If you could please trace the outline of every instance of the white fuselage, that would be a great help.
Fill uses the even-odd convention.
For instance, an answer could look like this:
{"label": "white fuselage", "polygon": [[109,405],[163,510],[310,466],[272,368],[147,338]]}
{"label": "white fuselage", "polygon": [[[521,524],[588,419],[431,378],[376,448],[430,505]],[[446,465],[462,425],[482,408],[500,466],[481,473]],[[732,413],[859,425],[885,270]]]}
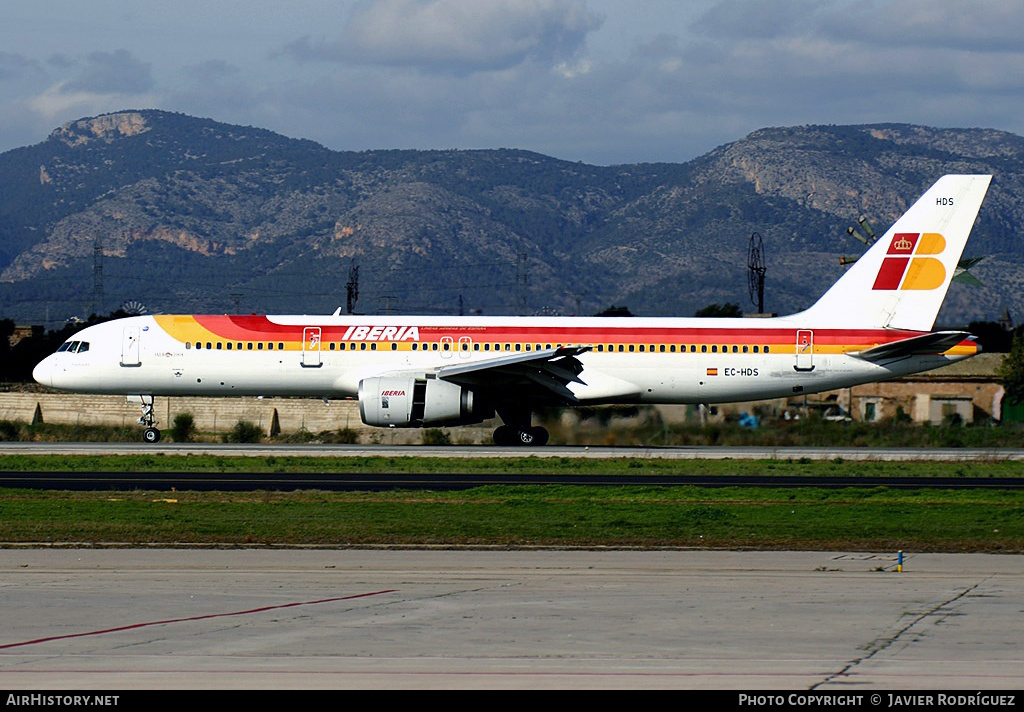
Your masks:
{"label": "white fuselage", "polygon": [[941,354],[916,355],[883,365],[859,359],[855,353],[911,335],[904,330],[819,328],[785,318],[759,319],[469,317],[465,318],[320,316],[250,317],[138,316],[87,327],[37,366],[33,376],[42,384],[63,390],[103,394],[146,395],[276,396],[355,397],[364,378],[399,373],[430,373],[442,367],[564,345],[582,345],[590,348],[576,358],[584,365],[578,381],[567,385],[579,403],[716,403],[765,399],[834,389],[935,368],[976,354],[974,343],[966,342]]}

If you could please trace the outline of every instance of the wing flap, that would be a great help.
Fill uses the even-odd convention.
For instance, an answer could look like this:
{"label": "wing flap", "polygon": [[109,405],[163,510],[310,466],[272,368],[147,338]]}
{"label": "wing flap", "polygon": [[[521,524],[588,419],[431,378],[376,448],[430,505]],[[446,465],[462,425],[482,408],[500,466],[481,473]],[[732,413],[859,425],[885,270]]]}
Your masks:
{"label": "wing flap", "polygon": [[565,401],[575,403],[579,399],[566,387],[570,383],[586,384],[578,377],[584,366],[575,356],[590,350],[590,346],[564,346],[560,347],[513,354],[472,362],[442,366],[436,369],[437,378],[473,388],[500,387],[514,387],[516,383],[527,383],[535,385]]}

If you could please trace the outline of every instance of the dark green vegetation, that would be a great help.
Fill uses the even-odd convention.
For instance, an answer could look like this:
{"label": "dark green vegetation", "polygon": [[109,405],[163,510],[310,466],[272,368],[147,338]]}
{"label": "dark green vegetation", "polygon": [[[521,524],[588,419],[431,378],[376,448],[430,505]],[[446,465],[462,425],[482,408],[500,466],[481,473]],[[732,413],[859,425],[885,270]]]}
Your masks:
{"label": "dark green vegetation", "polygon": [[672,459],[543,457],[526,454],[515,458],[486,457],[480,458],[340,456],[276,457],[238,457],[213,454],[193,455],[156,454],[109,456],[63,455],[5,455],[0,458],[0,471],[37,472],[45,471],[152,472],[318,473],[341,472],[392,474],[433,473],[600,474],[631,474],[640,469],[645,474],[683,475],[690,474],[731,476],[742,475],[772,475],[910,477],[921,476],[972,477],[982,479],[1024,476],[1024,462],[1005,460],[954,462],[825,461],[807,460],[700,460]]}
{"label": "dark green vegetation", "polygon": [[[84,493],[0,490],[0,542],[177,543],[236,545],[430,545],[793,548],[801,549],[1024,552],[1024,497],[1020,493],[978,488],[954,491],[915,489],[710,488],[665,486],[484,486],[456,492],[422,491],[331,493],[316,491],[236,493],[198,492],[118,492]],[[982,483],[989,478],[1024,475],[1024,465],[1015,462],[939,463],[617,460],[538,458],[452,460],[429,458],[274,458],[178,457],[153,455],[124,458],[74,457],[0,457],[0,468],[23,470],[57,470],[305,472],[348,471],[371,473],[465,472],[572,473],[660,473],[912,476],[972,475]]]}
{"label": "dark green vegetation", "polygon": [[[593,313],[618,305],[637,315],[688,315],[707,303],[736,304],[748,312],[746,250],[752,231],[765,237],[767,310],[787,313],[806,307],[842,273],[838,256],[856,257],[864,247],[845,232],[863,214],[879,232],[932,182],[948,171],[990,173],[996,175],[966,255],[985,258],[974,271],[984,287],[955,284],[948,302],[957,323],[1024,311],[1019,275],[1024,252],[1016,227],[1024,222],[1024,138],[1003,132],[899,125],[821,126],[763,129],[684,164],[592,166],[519,150],[344,152],[262,130],[158,111],[129,111],[68,123],[39,144],[0,154],[0,313],[25,324],[107,312],[133,299],[163,312],[329,313],[346,302],[345,282],[352,264],[360,266],[361,294],[355,310],[362,313]],[[93,294],[93,268],[102,262],[104,295]]]}

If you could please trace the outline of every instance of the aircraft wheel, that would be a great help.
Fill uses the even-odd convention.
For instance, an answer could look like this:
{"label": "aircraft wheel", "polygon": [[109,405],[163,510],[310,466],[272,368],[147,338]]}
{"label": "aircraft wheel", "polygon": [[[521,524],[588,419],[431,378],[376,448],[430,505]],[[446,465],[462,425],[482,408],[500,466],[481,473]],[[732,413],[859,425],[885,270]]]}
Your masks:
{"label": "aircraft wheel", "polygon": [[159,429],[153,427],[149,427],[143,430],[143,440],[147,443],[154,444],[160,441],[161,435]]}
{"label": "aircraft wheel", "polygon": [[516,437],[516,444],[524,446],[542,446],[547,443],[548,433],[543,427],[530,427],[528,426],[517,430]]}
{"label": "aircraft wheel", "polygon": [[494,431],[493,436],[494,443],[499,446],[507,446],[516,444],[515,433],[509,426],[501,425]]}

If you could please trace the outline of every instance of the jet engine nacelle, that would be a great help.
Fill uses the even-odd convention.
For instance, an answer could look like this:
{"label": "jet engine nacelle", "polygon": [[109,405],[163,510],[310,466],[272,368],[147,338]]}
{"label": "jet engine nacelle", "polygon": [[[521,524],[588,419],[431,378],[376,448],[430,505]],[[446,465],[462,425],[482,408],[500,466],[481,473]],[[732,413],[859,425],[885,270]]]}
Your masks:
{"label": "jet engine nacelle", "polygon": [[493,409],[483,404],[473,391],[449,382],[435,379],[408,377],[371,377],[359,382],[358,396],[361,418],[367,425],[389,427],[417,427],[461,425],[477,423],[494,416]]}

